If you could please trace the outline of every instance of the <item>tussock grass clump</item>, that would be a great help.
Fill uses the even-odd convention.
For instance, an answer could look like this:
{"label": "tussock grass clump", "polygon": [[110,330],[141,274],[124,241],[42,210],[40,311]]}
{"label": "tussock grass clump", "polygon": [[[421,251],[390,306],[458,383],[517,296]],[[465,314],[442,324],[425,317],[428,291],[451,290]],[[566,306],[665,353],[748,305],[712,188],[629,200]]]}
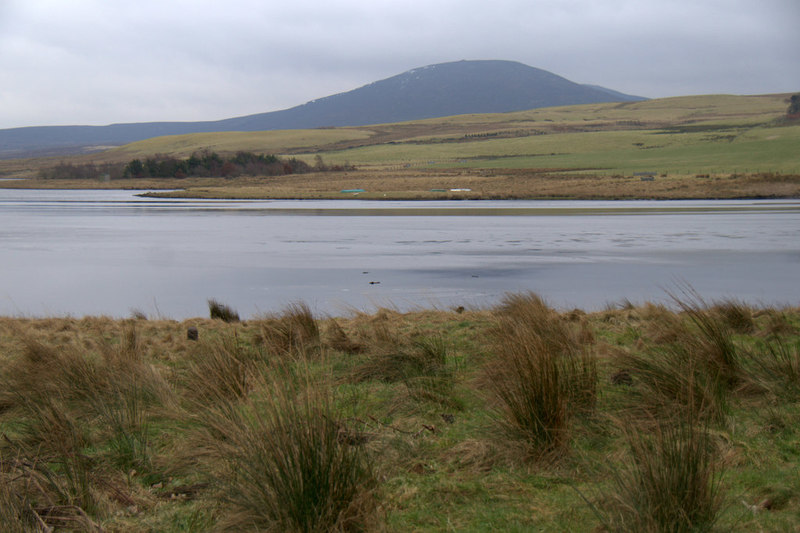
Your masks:
{"label": "tussock grass clump", "polygon": [[[708,366],[710,372],[717,372],[732,385],[740,378],[740,364],[738,359],[736,346],[733,340],[733,332],[727,322],[732,318],[724,314],[716,314],[692,288],[686,288],[682,299],[674,295],[670,295],[676,303],[696,328],[697,333],[687,330],[686,342],[693,342],[698,357],[703,359]],[[737,310],[732,313],[734,321],[744,313],[743,306],[730,302],[721,308]]]}
{"label": "tussock grass clump", "polygon": [[41,462],[41,471],[45,472],[48,483],[48,491],[60,504],[78,507],[88,513],[96,511],[97,501],[92,490],[92,459],[85,453],[91,442],[84,423],[66,409],[62,402],[54,397],[28,406],[28,417],[23,426],[23,442],[14,450],[17,454],[35,462]]}
{"label": "tussock grass clump", "polygon": [[606,520],[607,528],[614,531],[647,532],[686,532],[709,531],[715,524],[722,507],[721,466],[715,458],[715,446],[706,427],[696,425],[700,421],[690,414],[677,420],[652,420],[646,425],[631,423],[622,423],[629,449],[630,461],[613,475],[615,491],[607,504],[611,511]]}
{"label": "tussock grass clump", "polygon": [[26,533],[43,530],[33,512],[30,497],[23,484],[16,482],[20,479],[20,475],[8,461],[2,460],[3,467],[0,471],[0,529],[8,533]]}
{"label": "tussock grass clump", "polygon": [[231,508],[223,521],[230,528],[253,528],[271,531],[328,531],[362,529],[371,518],[375,505],[371,494],[376,486],[370,460],[364,447],[352,444],[345,438],[327,387],[312,383],[299,384],[285,376],[277,375],[272,379],[265,379],[260,390],[240,403],[227,402],[204,414],[201,421],[207,429],[208,444],[215,458],[225,466],[211,474],[221,491],[220,496]]}
{"label": "tussock grass clump", "polygon": [[529,443],[529,452],[536,457],[547,457],[567,445],[569,420],[579,413],[593,410],[596,398],[597,376],[596,360],[578,342],[575,333],[566,322],[537,296],[530,294],[508,296],[499,311],[497,324],[491,334],[495,357],[488,362],[487,370],[488,386],[500,404],[500,426],[509,437]]}
{"label": "tussock grass clump", "polygon": [[41,341],[32,331],[20,332],[19,352],[8,360],[0,372],[2,402],[16,423],[5,428],[11,430],[12,438],[6,434],[0,442],[0,454],[18,457],[18,465],[24,466],[24,476],[32,485],[25,494],[39,526],[84,530],[92,530],[90,516],[101,515],[106,507],[100,488],[114,472],[123,473],[135,470],[141,473],[149,471],[151,463],[150,419],[156,407],[170,402],[171,391],[159,373],[150,365],[145,363],[138,334],[134,325],[122,323],[117,342],[104,338],[78,338],[59,344]]}
{"label": "tussock grass clump", "polygon": [[318,356],[322,350],[322,342],[319,324],[307,304],[301,302],[289,305],[281,314],[264,318],[258,321],[260,341],[269,352],[281,356],[304,358]]}
{"label": "tussock grass clump", "polygon": [[0,529],[5,533],[22,533],[60,531],[82,531],[93,532],[102,530],[79,506],[67,504],[57,503],[56,496],[50,490],[55,473],[40,463],[33,463],[20,457],[7,458],[0,456]]}
{"label": "tussock grass clump", "polygon": [[447,343],[440,337],[422,337],[414,340],[412,344],[413,348],[411,358],[406,362],[410,363],[404,370],[405,374],[402,379],[408,390],[410,397],[416,401],[428,401],[460,410],[463,405],[452,396],[454,381],[454,368],[448,364],[450,355]]}
{"label": "tussock grass clump", "polygon": [[712,306],[711,311],[717,314],[723,322],[731,331],[742,334],[747,334],[752,333],[755,329],[755,323],[752,309],[744,303],[730,298],[716,303]]}
{"label": "tussock grass clump", "polygon": [[251,388],[253,380],[263,369],[266,362],[266,356],[259,348],[247,343],[238,336],[226,333],[218,337],[200,343],[189,364],[187,375],[187,392],[192,399],[203,405],[223,399],[236,398],[243,398]]}
{"label": "tussock grass clump", "polygon": [[415,402],[428,402],[459,410],[463,407],[461,402],[452,395],[455,382],[455,369],[450,363],[450,346],[440,337],[417,336],[409,340],[399,339],[393,344],[382,344],[368,354],[363,362],[354,367],[350,375],[350,381],[357,383],[376,380],[386,383],[403,383],[409,398]]}
{"label": "tussock grass clump", "polygon": [[218,319],[228,323],[239,322],[240,318],[238,314],[234,309],[227,305],[219,302],[213,299],[209,299],[208,302],[209,311],[211,319]]}
{"label": "tussock grass clump", "polygon": [[395,339],[395,343],[376,346],[368,355],[365,361],[354,368],[351,375],[352,381],[357,382],[363,382],[371,380],[377,380],[389,383],[398,382],[425,376],[429,377],[441,375],[448,371],[447,367],[448,349],[441,338],[433,338],[419,337],[411,340]]}
{"label": "tussock grass clump", "polygon": [[643,328],[645,337],[653,343],[661,345],[675,342],[685,334],[685,328],[680,317],[665,306],[649,303],[644,306],[640,312],[643,322]]}
{"label": "tussock grass clump", "polygon": [[763,329],[763,334],[766,336],[785,336],[796,335],[800,330],[798,327],[793,324],[789,319],[786,311],[781,311],[773,309],[768,309],[763,312],[766,317]]}
{"label": "tussock grass clump", "polygon": [[[358,332],[362,337],[365,348],[344,379],[351,383],[365,383],[371,381],[377,381],[387,384],[402,384],[407,395],[403,400],[411,399],[413,403],[429,402],[453,409],[460,409],[464,406],[453,394],[456,377],[456,366],[454,362],[453,346],[440,335],[429,335],[416,331],[407,331],[400,327],[397,320],[393,321],[388,313],[381,313],[368,323],[375,326],[369,339],[364,331]],[[395,402],[395,408],[400,408],[404,402]],[[366,326],[362,322],[361,329]]]}
{"label": "tussock grass clump", "polygon": [[0,405],[4,410],[18,406],[23,402],[37,402],[56,395],[68,400],[84,399],[92,395],[103,383],[99,361],[85,356],[72,346],[58,347],[41,341],[29,335],[24,335],[20,340],[22,347],[21,354],[8,362],[0,372],[0,380],[3,385],[0,389]]}
{"label": "tussock grass clump", "polygon": [[353,337],[355,341],[363,345],[368,346],[370,350],[374,350],[379,346],[389,345],[390,346],[398,344],[403,338],[407,337],[407,332],[401,327],[403,315],[394,310],[385,308],[381,308],[373,316],[358,312],[352,321],[354,324],[354,333]]}
{"label": "tussock grass clump", "polygon": [[145,387],[134,378],[130,383],[115,383],[104,398],[95,397],[91,403],[94,410],[99,416],[104,426],[109,431],[108,446],[113,464],[122,470],[127,472],[133,469],[141,472],[150,470],[151,450],[149,416],[150,396]]}
{"label": "tussock grass clump", "polygon": [[[631,373],[634,385],[630,399],[635,411],[651,416],[669,416],[675,409],[692,411],[716,421],[722,421],[729,408],[729,396],[743,383],[742,357],[733,339],[733,331],[729,325],[730,321],[737,321],[744,308],[734,302],[711,308],[693,291],[687,288],[683,299],[670,295],[682,311],[679,316],[662,315],[664,320],[650,321],[650,335],[656,343],[638,346],[617,356],[617,364]],[[727,315],[723,309],[730,311]]]}
{"label": "tussock grass clump", "polygon": [[357,354],[363,352],[365,348],[364,344],[354,340],[347,334],[337,320],[331,319],[328,324],[325,340],[325,345],[336,351],[351,354]]}
{"label": "tussock grass clump", "polygon": [[89,343],[78,339],[63,343],[44,342],[29,334],[20,334],[21,349],[19,354],[11,358],[0,371],[0,406],[6,409],[45,402],[49,399],[56,397],[79,410],[95,404],[118,392],[119,387],[124,387],[136,380],[150,403],[169,401],[170,392],[162,377],[151,366],[145,362],[135,325],[130,325],[122,330],[120,341],[115,344],[103,339]]}
{"label": "tussock grass clump", "polygon": [[628,401],[631,405],[631,412],[639,416],[650,417],[670,416],[676,411],[694,410],[703,416],[720,422],[728,411],[729,388],[718,368],[708,366],[702,357],[702,348],[698,349],[696,343],[685,341],[652,347],[643,352],[623,352],[617,355],[617,364],[631,375],[633,386],[629,393]]}
{"label": "tussock grass clump", "polygon": [[748,383],[757,390],[768,392],[776,396],[795,400],[800,394],[800,340],[792,340],[779,336],[773,336],[743,352],[742,357],[747,366],[746,374]]}

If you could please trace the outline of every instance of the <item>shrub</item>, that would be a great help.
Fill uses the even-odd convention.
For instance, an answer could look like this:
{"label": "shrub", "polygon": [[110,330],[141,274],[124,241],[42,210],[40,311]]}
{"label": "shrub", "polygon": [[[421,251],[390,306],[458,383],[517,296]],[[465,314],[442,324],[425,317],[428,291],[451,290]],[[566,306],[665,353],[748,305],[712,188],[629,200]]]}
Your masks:
{"label": "shrub", "polygon": [[787,109],[787,116],[790,118],[800,118],[800,93],[791,95],[789,102],[789,106]]}

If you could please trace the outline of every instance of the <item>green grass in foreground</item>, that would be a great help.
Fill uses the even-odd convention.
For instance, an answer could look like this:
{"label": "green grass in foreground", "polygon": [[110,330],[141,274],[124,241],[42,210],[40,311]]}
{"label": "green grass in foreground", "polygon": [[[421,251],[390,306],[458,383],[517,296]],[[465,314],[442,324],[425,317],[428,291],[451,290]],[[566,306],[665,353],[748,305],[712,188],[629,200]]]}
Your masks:
{"label": "green grass in foreground", "polygon": [[[334,318],[317,318],[301,303],[282,312],[245,321],[194,319],[183,322],[106,318],[0,319],[0,528],[4,531],[256,531],[453,531],[794,531],[800,518],[800,309],[753,308],[735,300],[707,303],[688,289],[674,298],[674,309],[656,305],[610,307],[598,313],[556,312],[534,294],[511,295],[494,309],[398,313],[391,310]],[[186,338],[189,327],[198,329],[198,340]]]}

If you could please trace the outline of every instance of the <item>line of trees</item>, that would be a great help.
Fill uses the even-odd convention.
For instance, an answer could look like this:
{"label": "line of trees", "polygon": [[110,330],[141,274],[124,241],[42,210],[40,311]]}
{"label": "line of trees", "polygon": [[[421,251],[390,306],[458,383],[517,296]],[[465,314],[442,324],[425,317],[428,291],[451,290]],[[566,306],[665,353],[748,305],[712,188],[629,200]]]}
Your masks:
{"label": "line of trees", "polygon": [[303,161],[294,158],[283,160],[273,155],[267,155],[241,151],[230,157],[225,158],[214,152],[206,150],[199,153],[195,153],[186,159],[179,159],[171,156],[159,155],[143,159],[134,159],[124,166],[123,178],[182,178],[190,176],[199,177],[215,176],[230,177],[245,175],[263,175],[270,176],[309,172],[313,168]]}
{"label": "line of trees", "polygon": [[39,172],[42,178],[51,179],[99,179],[170,178],[203,177],[272,176],[313,172],[352,170],[351,165],[326,165],[318,154],[313,165],[295,158],[283,159],[276,156],[240,151],[231,156],[224,157],[210,150],[204,150],[182,159],[167,155],[157,155],[141,159],[134,159],[125,164],[99,164],[90,163],[82,164],[62,163]]}

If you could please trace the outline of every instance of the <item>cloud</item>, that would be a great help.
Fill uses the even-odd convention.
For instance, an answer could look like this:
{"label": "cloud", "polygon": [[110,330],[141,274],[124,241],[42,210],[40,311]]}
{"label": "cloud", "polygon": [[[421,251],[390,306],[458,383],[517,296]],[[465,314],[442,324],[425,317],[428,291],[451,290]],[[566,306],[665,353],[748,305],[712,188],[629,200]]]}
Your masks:
{"label": "cloud", "polygon": [[286,108],[429,64],[464,59],[509,59],[546,69],[578,82],[600,84],[617,90],[651,97],[719,92],[749,94],[800,90],[800,70],[795,67],[800,38],[794,26],[800,18],[800,3],[795,0],[606,0],[496,0],[490,3],[476,0],[332,0],[300,0],[278,3],[249,0],[210,1],[206,0],[70,0],[8,0],[0,4],[0,128],[24,125],[215,119]]}

